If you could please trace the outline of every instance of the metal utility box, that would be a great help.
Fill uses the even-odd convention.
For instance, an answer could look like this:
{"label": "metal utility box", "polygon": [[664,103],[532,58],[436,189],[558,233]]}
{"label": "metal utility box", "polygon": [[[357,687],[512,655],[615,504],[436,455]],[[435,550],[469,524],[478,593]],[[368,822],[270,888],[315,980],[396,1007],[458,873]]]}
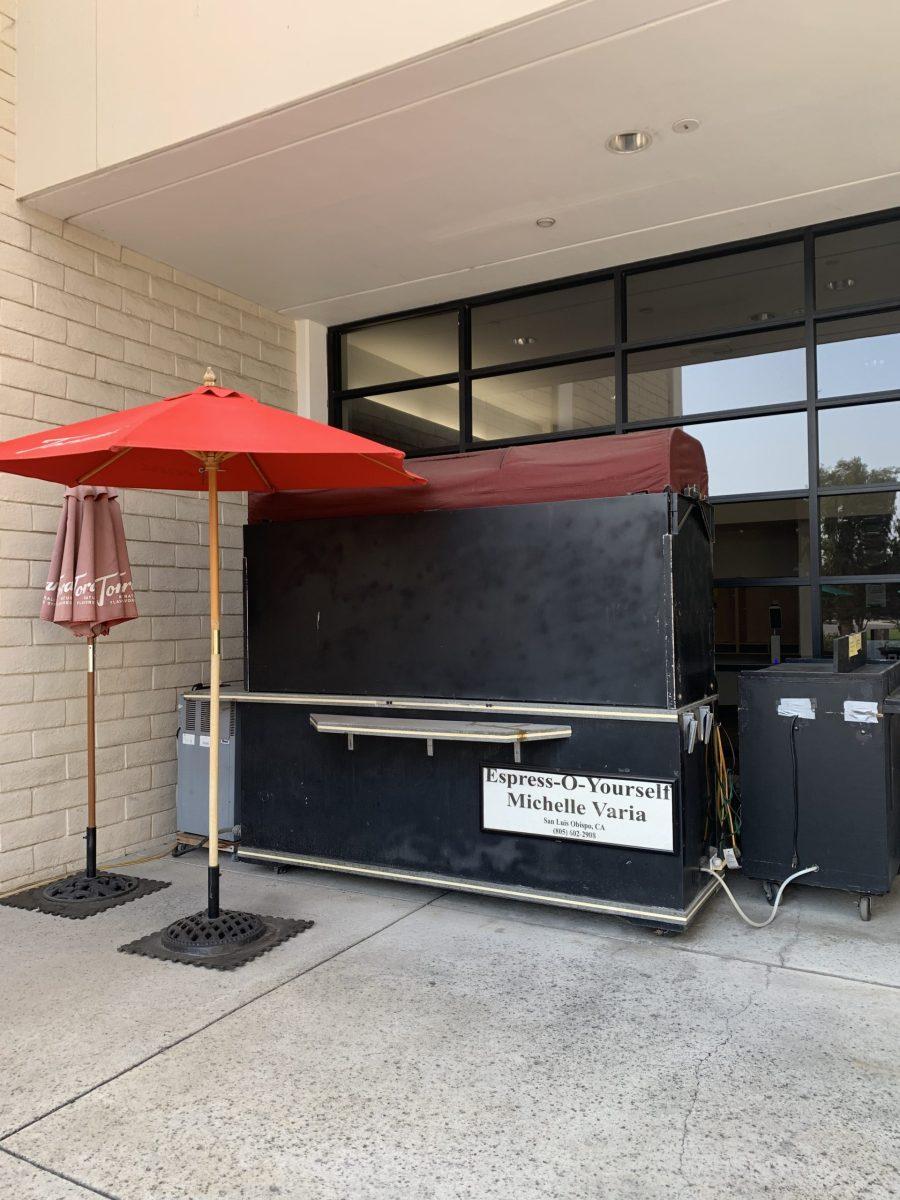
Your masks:
{"label": "metal utility box", "polygon": [[791,873],[794,830],[794,769],[791,744],[792,726],[796,767],[799,866],[819,865],[819,872],[801,878],[803,884],[848,890],[869,896],[887,893],[900,866],[900,793],[900,730],[892,693],[900,686],[900,663],[866,663],[854,670],[837,672],[829,661],[787,664],[741,674],[739,707],[742,813],[742,868],[752,878],[779,881]]}
{"label": "metal utility box", "polygon": [[683,495],[655,493],[384,516],[352,516],[255,525],[246,529],[248,657],[247,692],[237,698],[242,707],[242,858],[342,870],[615,913],[664,927],[684,927],[713,886],[699,871],[707,806],[705,752],[698,730],[701,705],[708,714],[714,691],[710,511],[703,502]]}
{"label": "metal utility box", "polygon": [[[210,703],[208,698],[188,694],[180,696],[178,711],[176,812],[178,834],[206,838],[208,831],[208,815]],[[219,797],[220,831],[230,840],[238,823],[239,791],[238,743],[237,730],[238,713],[235,703],[229,700],[221,703],[219,759]]]}

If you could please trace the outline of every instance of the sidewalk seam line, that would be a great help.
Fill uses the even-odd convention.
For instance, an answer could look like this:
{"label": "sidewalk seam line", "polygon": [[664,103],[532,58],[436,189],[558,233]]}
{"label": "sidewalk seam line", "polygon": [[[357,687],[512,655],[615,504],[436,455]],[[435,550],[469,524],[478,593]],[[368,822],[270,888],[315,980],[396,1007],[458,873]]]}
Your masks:
{"label": "sidewalk seam line", "polygon": [[120,1198],[108,1192],[100,1190],[75,1178],[57,1170],[35,1162],[19,1152],[13,1151],[0,1145],[0,1151],[10,1157],[27,1164],[38,1170],[48,1173],[85,1191],[102,1197],[106,1200],[120,1200]]}

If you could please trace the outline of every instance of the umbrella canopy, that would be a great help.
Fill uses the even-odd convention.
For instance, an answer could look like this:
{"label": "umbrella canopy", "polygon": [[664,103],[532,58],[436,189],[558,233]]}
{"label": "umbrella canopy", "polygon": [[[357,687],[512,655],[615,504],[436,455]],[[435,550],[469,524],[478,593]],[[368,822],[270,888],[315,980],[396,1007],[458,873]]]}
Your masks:
{"label": "umbrella canopy", "polygon": [[264,405],[252,397],[233,390],[206,384],[190,392],[126,411],[105,415],[55,430],[36,433],[0,444],[0,470],[72,485],[86,483],[158,489],[206,490],[200,473],[208,455],[218,456],[218,491],[263,491],[349,487],[418,486],[425,481],[404,471],[402,453],[353,434]]}
{"label": "umbrella canopy", "polygon": [[66,490],[41,608],[41,618],[68,629],[77,636],[90,637],[108,633],[111,626],[138,617],[121,511],[114,491],[101,486],[82,485]]}
{"label": "umbrella canopy", "polygon": [[52,431],[43,431],[0,444],[0,471],[74,485],[84,484],[209,491],[210,665],[209,875],[207,922],[198,914],[190,918],[193,946],[204,940],[218,946],[239,935],[240,922],[227,921],[219,909],[218,836],[219,705],[221,653],[218,532],[218,491],[263,491],[334,488],[415,487],[426,481],[403,470],[403,453],[341,430],[275,409],[234,390],[216,387],[214,374],[208,369],[198,389],[128,411],[102,416]]}

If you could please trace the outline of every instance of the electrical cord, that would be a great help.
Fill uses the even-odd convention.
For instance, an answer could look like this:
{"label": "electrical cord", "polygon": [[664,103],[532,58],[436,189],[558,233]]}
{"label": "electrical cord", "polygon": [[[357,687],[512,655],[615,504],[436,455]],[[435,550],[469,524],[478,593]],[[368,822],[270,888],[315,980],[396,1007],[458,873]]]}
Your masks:
{"label": "electrical cord", "polygon": [[754,928],[760,929],[766,927],[774,921],[777,915],[783,893],[788,885],[797,878],[810,873],[819,872],[818,864],[796,871],[787,877],[781,884],[776,894],[772,911],[768,918],[761,922],[754,921],[744,913],[720,872],[708,867],[700,867],[701,872],[713,877],[725,892],[738,914],[745,923]]}

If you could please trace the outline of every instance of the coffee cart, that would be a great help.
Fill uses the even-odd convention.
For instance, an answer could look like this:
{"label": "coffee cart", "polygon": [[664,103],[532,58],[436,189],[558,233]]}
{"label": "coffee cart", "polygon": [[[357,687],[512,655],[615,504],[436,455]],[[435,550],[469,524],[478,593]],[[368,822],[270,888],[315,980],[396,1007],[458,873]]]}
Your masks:
{"label": "coffee cart", "polygon": [[245,534],[247,647],[245,689],[229,695],[241,705],[241,859],[361,874],[618,915],[671,931],[687,926],[714,886],[699,871],[708,805],[705,752],[714,706],[711,522],[702,447],[681,431],[666,430],[415,461],[431,486],[415,494],[298,493],[255,499]]}

